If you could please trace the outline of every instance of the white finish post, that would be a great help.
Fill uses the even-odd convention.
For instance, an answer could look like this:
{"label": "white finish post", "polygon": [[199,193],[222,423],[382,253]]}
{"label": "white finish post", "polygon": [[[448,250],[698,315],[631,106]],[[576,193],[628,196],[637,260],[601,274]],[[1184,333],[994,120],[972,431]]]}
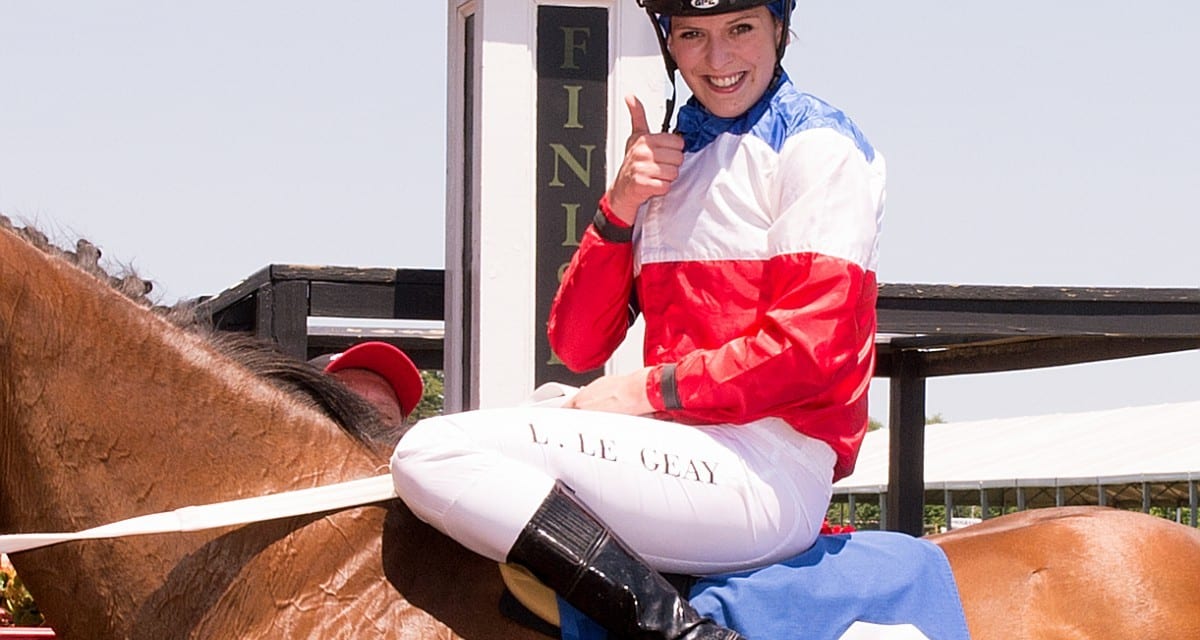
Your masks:
{"label": "white finish post", "polygon": [[[651,118],[661,118],[665,76],[656,40],[644,11],[632,0],[538,2],[534,0],[449,0],[449,37],[446,232],[446,410],[512,406],[528,396],[538,382],[570,376],[566,368],[536,354],[544,349],[546,290],[556,285],[557,271],[568,259],[594,212],[598,198],[618,168],[630,127],[623,96],[628,93],[640,94]],[[631,338],[608,368],[624,370],[640,364],[640,336]],[[561,380],[578,383],[600,374],[592,371],[585,379]]]}

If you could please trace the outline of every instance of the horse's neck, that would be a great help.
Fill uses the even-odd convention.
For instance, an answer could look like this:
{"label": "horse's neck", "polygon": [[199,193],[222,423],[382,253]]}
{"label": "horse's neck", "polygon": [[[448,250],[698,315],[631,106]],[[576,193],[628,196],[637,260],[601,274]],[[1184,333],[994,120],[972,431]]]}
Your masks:
{"label": "horse's neck", "polygon": [[[0,228],[0,496],[0,529],[6,532],[71,531],[142,514],[379,474],[381,460],[340,431],[333,423],[205,347],[201,340],[168,324],[92,278]],[[90,581],[105,580],[104,605],[123,609],[156,595],[182,596],[162,589],[186,590],[189,582],[203,581],[224,562],[235,568],[300,525],[293,521],[267,540],[258,537],[265,529],[252,527],[230,534],[238,544],[213,546],[221,532],[147,537],[113,542],[70,544],[28,554],[30,570],[17,565],[47,611],[89,598]],[[374,532],[326,532],[346,540],[380,535]],[[204,571],[180,572],[190,562]]]}
{"label": "horse's neck", "polygon": [[[159,320],[91,278],[0,229],[0,531],[76,530],[135,515],[379,474],[383,460],[355,443],[332,423],[209,351],[200,340]],[[272,637],[507,638],[539,637],[499,617],[494,608],[503,589],[495,566],[416,520],[397,500],[387,504],[219,530],[66,544],[17,555],[18,568],[61,637],[185,638]]]}
{"label": "horse's neck", "polygon": [[[377,472],[379,460],[350,439],[330,421],[210,349],[199,338],[174,327],[82,273],[5,233],[0,251],[0,352],[3,356],[5,437],[15,441],[8,462],[37,475],[43,488],[58,479],[67,510],[55,512],[42,508],[47,525],[88,526],[150,510],[329,482]],[[97,511],[105,501],[124,495],[127,499],[105,513]]]}

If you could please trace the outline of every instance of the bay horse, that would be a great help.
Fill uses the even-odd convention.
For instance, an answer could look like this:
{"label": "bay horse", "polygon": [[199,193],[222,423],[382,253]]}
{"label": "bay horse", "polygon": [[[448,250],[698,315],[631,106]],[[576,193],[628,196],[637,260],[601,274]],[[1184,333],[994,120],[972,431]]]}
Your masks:
{"label": "bay horse", "polygon": [[[398,434],[372,433],[351,420],[335,421],[326,405],[257,374],[206,336],[148,308],[142,281],[97,273],[95,248],[81,241],[74,252],[54,248],[42,235],[0,217],[0,533],[74,531],[148,513],[342,482],[386,473],[387,456]],[[495,564],[476,556],[417,520],[398,500],[375,505],[208,531],[67,543],[15,554],[12,561],[60,638],[262,638],[531,639],[545,636],[504,616],[497,606],[505,588]],[[1200,638],[1200,532],[1162,519],[1109,508],[1043,509],[1006,516],[933,538],[949,556],[974,640],[1062,638]]]}

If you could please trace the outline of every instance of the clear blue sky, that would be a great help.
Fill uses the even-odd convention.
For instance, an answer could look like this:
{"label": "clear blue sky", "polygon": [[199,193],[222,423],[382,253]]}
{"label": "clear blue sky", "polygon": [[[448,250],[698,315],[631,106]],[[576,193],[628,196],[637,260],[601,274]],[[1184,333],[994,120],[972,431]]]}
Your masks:
{"label": "clear blue sky", "polygon": [[[105,255],[156,281],[163,302],[218,292],[269,263],[431,267],[443,266],[446,3],[428,0],[139,2],[130,0],[37,2],[0,1],[0,213],[34,223],[65,241],[84,236],[104,247]],[[1200,4],[1161,0],[974,3],[801,0],[786,66],[797,84],[847,110],[889,160],[889,203],[879,275],[884,282],[1153,287],[1200,287],[1200,223],[1194,191],[1200,171],[1200,92],[1194,80]],[[929,381],[929,411],[956,420],[1095,409],[1197,399],[1200,351],[1095,365]],[[884,382],[873,395],[872,416],[886,416]]]}

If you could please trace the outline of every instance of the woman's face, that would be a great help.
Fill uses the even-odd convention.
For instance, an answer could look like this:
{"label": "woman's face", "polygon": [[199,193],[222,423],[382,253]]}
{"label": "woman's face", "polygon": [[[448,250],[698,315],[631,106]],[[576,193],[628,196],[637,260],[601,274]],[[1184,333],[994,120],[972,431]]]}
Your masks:
{"label": "woman's face", "polygon": [[722,117],[736,117],[747,111],[764,94],[773,78],[776,62],[776,49],[781,28],[765,5],[746,10],[710,16],[672,16],[669,48],[685,81],[696,98],[713,114]]}

